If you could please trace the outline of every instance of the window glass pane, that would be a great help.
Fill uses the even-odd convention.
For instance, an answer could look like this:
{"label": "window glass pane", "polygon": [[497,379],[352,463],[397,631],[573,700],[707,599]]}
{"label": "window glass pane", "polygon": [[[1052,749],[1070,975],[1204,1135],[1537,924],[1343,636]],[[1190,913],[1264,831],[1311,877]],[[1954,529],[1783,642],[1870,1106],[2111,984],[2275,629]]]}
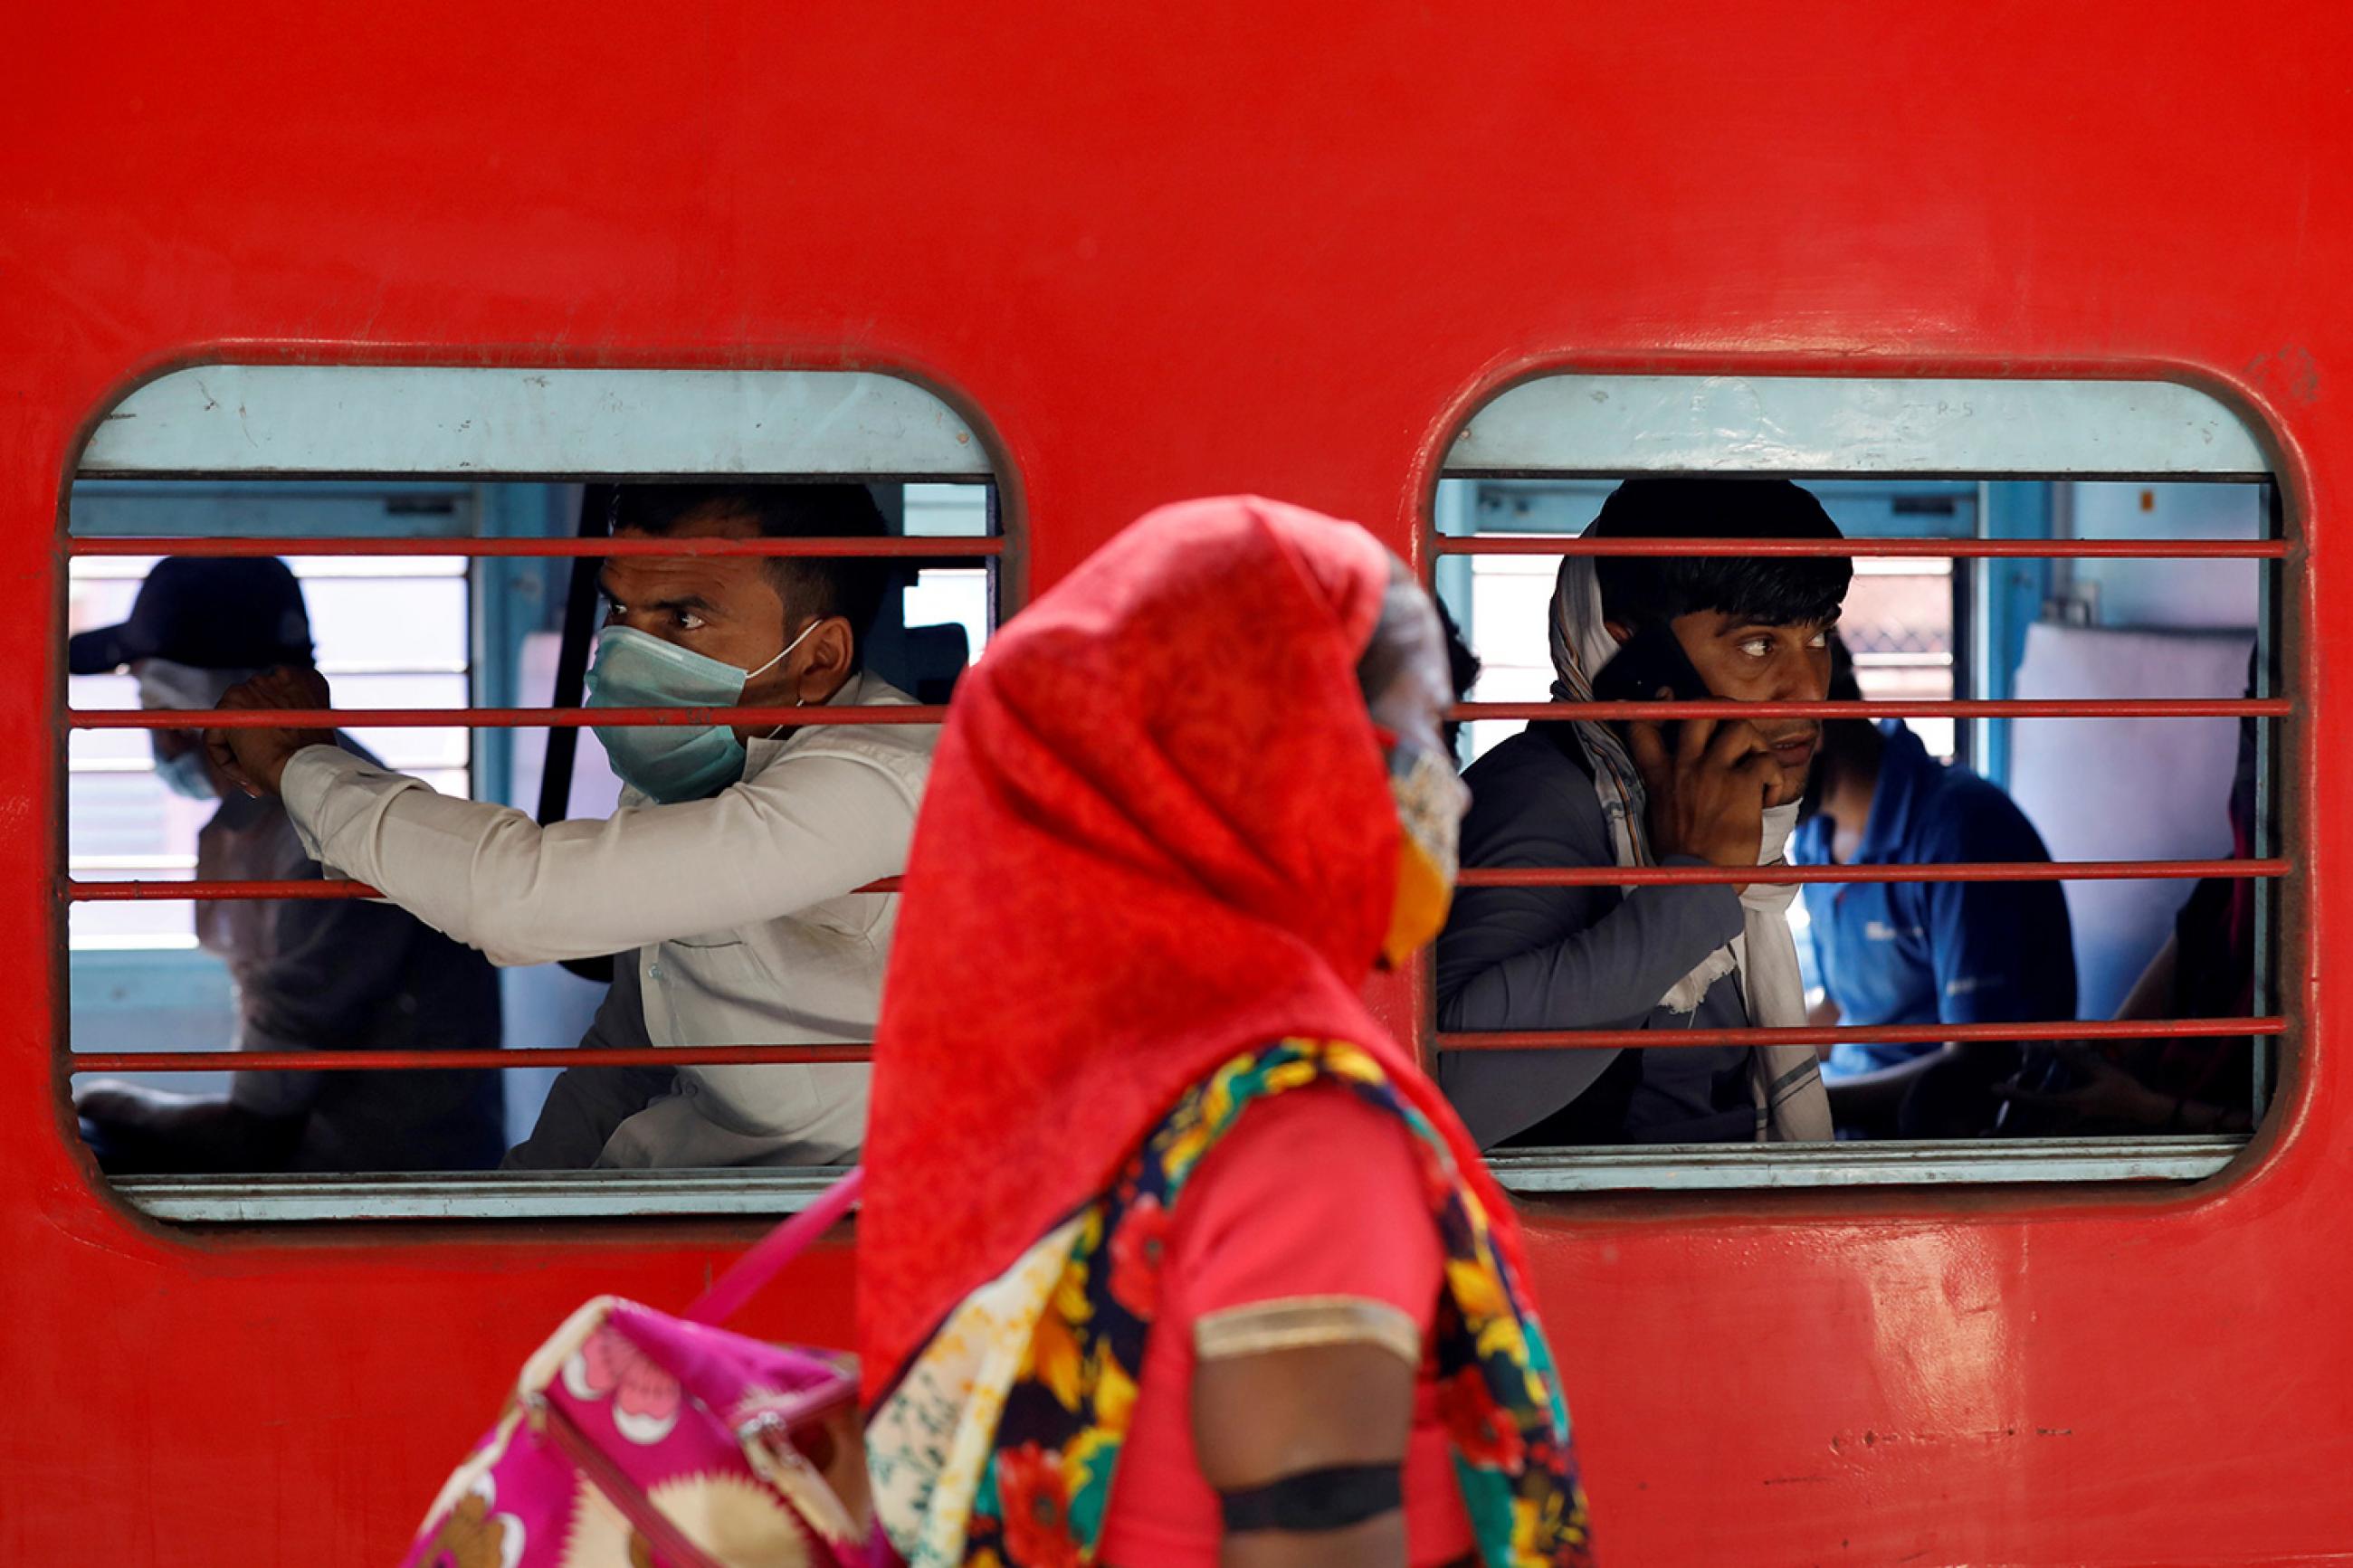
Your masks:
{"label": "window glass pane", "polygon": [[910,626],[952,623],[959,624],[965,628],[972,658],[977,658],[987,639],[990,599],[989,574],[985,568],[924,569],[904,593],[905,619]]}
{"label": "window glass pane", "polygon": [[195,949],[192,905],[155,900],[106,903],[75,903],[69,910],[69,934],[75,950],[181,951]]}
{"label": "window glass pane", "polygon": [[[1471,596],[1465,629],[1483,663],[1471,699],[1480,701],[1547,701],[1555,677],[1548,645],[1549,608],[1559,563],[1546,557],[1494,556],[1473,557]],[[1519,721],[1479,720],[1466,727],[1471,755],[1475,758],[1525,727]]]}
{"label": "window glass pane", "polygon": [[213,811],[210,803],[187,802],[165,790],[151,771],[142,773],[69,774],[69,856],[77,862],[91,858],[193,856],[195,827]]}
{"label": "window glass pane", "polygon": [[[153,559],[90,561],[74,560],[68,606],[67,626],[69,634],[123,622],[128,616],[140,583],[153,563]],[[84,569],[101,565],[117,568],[136,566],[137,574],[100,578]]]}
{"label": "window glass pane", "polygon": [[[2082,618],[2094,625],[2189,630],[2249,628],[2259,620],[2262,564],[2250,561],[2191,561],[2086,559],[2067,563],[2063,588]],[[2152,537],[2197,540],[2259,538],[2267,531],[2261,486],[2172,483],[2087,482],[2064,488],[2064,524],[2071,533],[2087,539]]]}
{"label": "window glass pane", "polygon": [[462,577],[419,578],[305,577],[303,585],[318,659],[331,676],[337,670],[463,670],[468,642],[466,583]]}
{"label": "window glass pane", "polygon": [[[1840,620],[1840,634],[1852,658],[1858,684],[1867,700],[1947,700],[1955,696],[1954,565],[1950,560],[1863,558],[1855,561],[1855,575]],[[1955,753],[1955,722],[1949,718],[1914,715],[1905,721],[1933,756],[1949,761]]]}
{"label": "window glass pane", "polygon": [[904,532],[911,536],[987,536],[989,532],[989,486],[972,484],[912,483],[903,486]]}

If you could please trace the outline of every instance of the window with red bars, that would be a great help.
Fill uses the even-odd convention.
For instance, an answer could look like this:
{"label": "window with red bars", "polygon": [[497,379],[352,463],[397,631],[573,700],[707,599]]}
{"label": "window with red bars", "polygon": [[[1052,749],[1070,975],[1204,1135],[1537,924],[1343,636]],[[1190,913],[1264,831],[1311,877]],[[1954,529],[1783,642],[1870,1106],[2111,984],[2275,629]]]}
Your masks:
{"label": "window with red bars", "polygon": [[[292,570],[337,706],[326,721],[434,790],[565,816],[603,816],[617,805],[619,784],[595,742],[571,748],[568,781],[550,781],[550,736],[582,726],[578,681],[598,612],[594,574],[613,554],[694,552],[768,557],[864,554],[897,563],[864,653],[869,666],[918,699],[915,708],[825,710],[826,722],[936,722],[956,672],[983,648],[997,616],[1001,549],[991,488],[984,483],[908,482],[872,486],[894,536],[878,540],[615,542],[602,534],[577,484],[199,480],[82,481],[74,490],[65,590],[68,635],[121,625],[155,563],[174,558],[284,560]],[[565,1066],[664,1066],[681,1053],[582,1046],[604,987],[547,965],[501,971],[506,1048],[353,1049],[332,1038],[274,1050],[238,1049],[241,941],[259,918],[284,942],[323,910],[372,891],[334,878],[222,876],[218,839],[206,825],[251,808],[172,794],[149,742],[159,730],[195,727],[142,705],[136,668],[68,677],[68,763],[62,891],[69,948],[70,1068],[77,1090],[101,1080],[216,1100],[240,1074],[332,1072],[385,1087],[430,1070],[496,1067],[503,1081],[505,1142],[527,1134],[550,1080]],[[129,1188],[199,1178],[283,1179],[285,1151],[256,1144],[250,1169],[185,1157],[185,1171],[132,1156]],[[712,1040],[692,1060],[776,1064],[864,1060],[866,1045],[778,1046]],[[675,713],[596,710],[596,724],[667,723]],[[282,723],[285,714],[206,715],[206,723]],[[815,709],[754,714],[779,727],[807,723]],[[84,1123],[100,1152],[111,1154],[106,1127]]]}
{"label": "window with red bars", "polygon": [[[1821,1051],[1841,1140],[1931,1136],[2066,1142],[2244,1133],[2262,1114],[2276,1074],[2268,964],[2276,930],[2277,821],[2259,798],[2233,834],[2232,789],[2243,749],[2261,795],[2286,701],[2275,694],[2276,501],[2268,483],[1845,479],[1806,481],[1847,537],[1842,543],[1766,545],[1780,555],[1846,554],[1856,567],[1840,621],[1864,704],[1720,704],[1719,714],[1875,721],[1883,751],[1901,730],[1919,758],[1862,806],[1850,839],[1831,836],[1781,879],[1806,885],[1788,912],[1808,988],[1809,1018],[1773,1029],[1703,1026],[1663,1012],[1614,1021],[1533,997],[1534,976],[1573,971],[1593,912],[1565,891],[1753,881],[1714,866],[1529,866],[1516,838],[1473,823],[1458,904],[1461,947],[1440,947],[1434,1053],[1442,1077],[1474,1086],[1497,1079],[1448,1067],[1476,1052],[1613,1052],[1616,1075],[1648,1074],[1669,1050],[1717,1053],[1716,1109],[1736,1110],[1728,1065],[1760,1041]],[[1475,799],[1482,771],[1512,791],[1529,753],[1479,763],[1533,721],[1710,713],[1706,703],[1663,708],[1556,703],[1548,633],[1556,578],[1565,555],[1695,555],[1690,542],[1578,540],[1617,480],[1503,477],[1441,483],[1430,552],[1436,589],[1482,668],[1460,712]],[[2063,891],[2076,1006],[2044,1016],[1977,1018],[1909,983],[1949,978],[1937,946],[1955,933],[1909,923],[1900,912],[1970,908],[1969,889],[2056,883]],[[1692,1115],[1687,1097],[1672,1114],[1540,1115],[1495,1151],[1504,1167],[1535,1186],[1580,1187],[1579,1168],[1611,1165],[1612,1149],[1681,1126],[1728,1145],[1755,1138],[1737,1118]],[[1891,814],[1915,797],[1981,816],[1997,789],[2048,853],[1958,863],[1925,847],[1957,841],[1914,811],[1907,833]],[[2245,966],[2236,987],[2185,984],[2174,961],[2177,921],[2186,938],[2230,928],[2238,948],[2210,962]],[[2014,531],[2024,519],[2038,537],[1987,538],[1989,522]],[[1467,1027],[1464,1017],[1502,1011],[1511,1026]],[[1738,542],[1710,542],[1708,554],[1741,555]],[[1477,863],[1487,843],[1504,861]]]}

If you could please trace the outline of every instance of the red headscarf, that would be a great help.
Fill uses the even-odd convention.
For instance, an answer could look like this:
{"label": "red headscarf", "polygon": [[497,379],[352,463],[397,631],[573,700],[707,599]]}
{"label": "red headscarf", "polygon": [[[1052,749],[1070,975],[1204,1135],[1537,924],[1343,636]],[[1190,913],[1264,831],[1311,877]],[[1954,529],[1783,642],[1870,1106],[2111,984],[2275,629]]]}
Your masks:
{"label": "red headscarf", "polygon": [[1511,1216],[1442,1098],[1360,1000],[1391,915],[1400,845],[1383,755],[1354,671],[1378,617],[1391,558],[1364,530],[1295,507],[1248,497],[1188,502],[1146,515],[1010,623],[960,684],[935,758],[914,837],[877,1037],[859,1254],[861,1355],[869,1401],[881,1396],[947,1311],[1110,1182],[1137,1142],[1184,1092],[1232,1054],[1292,1036],[1341,1038],[1364,1047],[1452,1142],[1516,1264]]}

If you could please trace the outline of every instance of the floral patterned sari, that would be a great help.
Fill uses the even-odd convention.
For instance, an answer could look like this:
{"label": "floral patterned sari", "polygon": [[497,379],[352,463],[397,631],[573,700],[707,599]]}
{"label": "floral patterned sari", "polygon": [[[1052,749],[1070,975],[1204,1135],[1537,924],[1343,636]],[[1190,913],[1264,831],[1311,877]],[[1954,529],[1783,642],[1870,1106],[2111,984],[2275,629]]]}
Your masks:
{"label": "floral patterned sari", "polygon": [[1430,1347],[1440,1410],[1481,1559],[1487,1568],[1584,1567],[1591,1562],[1585,1500],[1577,1482],[1567,1406],[1525,1286],[1505,1264],[1481,1202],[1457,1169],[1449,1145],[1368,1054],[1346,1043],[1294,1039],[1234,1057],[1184,1096],[1143,1142],[1114,1184],[1036,1243],[1011,1268],[965,1299],[924,1345],[868,1425],[868,1455],[878,1511],[895,1548],[916,1568],[1071,1568],[1094,1562],[1157,1302],[1161,1255],[1173,1209],[1199,1162],[1252,1103],[1312,1084],[1335,1083],[1401,1121],[1410,1134],[1444,1253],[1444,1284]]}

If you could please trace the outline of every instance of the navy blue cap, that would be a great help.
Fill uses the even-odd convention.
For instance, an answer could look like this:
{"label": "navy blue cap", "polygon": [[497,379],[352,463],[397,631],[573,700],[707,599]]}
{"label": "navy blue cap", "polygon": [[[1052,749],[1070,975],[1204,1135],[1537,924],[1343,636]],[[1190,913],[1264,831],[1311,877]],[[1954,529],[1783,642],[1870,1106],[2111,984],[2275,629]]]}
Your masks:
{"label": "navy blue cap", "polygon": [[69,669],[78,675],[107,673],[141,658],[159,658],[198,668],[239,669],[284,665],[308,666],[313,661],[310,626],[299,583],[285,563],[278,559],[173,557],[159,562],[141,585],[129,618],[121,625],[79,633],[69,640]]}

